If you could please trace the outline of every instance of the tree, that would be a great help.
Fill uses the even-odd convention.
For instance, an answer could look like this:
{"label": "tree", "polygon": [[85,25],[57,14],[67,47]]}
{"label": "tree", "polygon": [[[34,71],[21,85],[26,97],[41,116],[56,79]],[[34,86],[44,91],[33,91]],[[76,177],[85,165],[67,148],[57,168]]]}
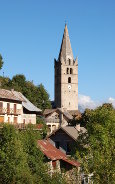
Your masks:
{"label": "tree", "polygon": [[4,61],[3,63],[3,59],[0,53],[0,69],[2,69],[3,65]]}
{"label": "tree", "polygon": [[47,108],[51,108],[51,104],[49,99],[49,95],[43,85],[41,84],[37,86],[32,83],[34,82],[28,81],[27,81],[25,76],[23,74],[19,74],[12,77],[14,78],[11,79],[3,77],[0,77],[1,88],[7,89],[11,90],[9,89],[15,89],[13,90],[18,91],[20,92],[36,106],[41,109],[43,110]]}
{"label": "tree", "polygon": [[30,172],[30,170],[27,164],[27,154],[23,151],[23,147],[17,133],[12,125],[4,125],[3,128],[0,129],[0,183],[2,184],[6,183],[9,184],[13,183],[17,183],[22,184],[20,183],[28,184],[32,183],[32,176]]}
{"label": "tree", "polygon": [[48,109],[46,108],[51,108],[51,104],[49,100],[49,95],[42,84],[41,83],[38,87],[38,94],[37,103],[39,107],[43,110]]}
{"label": "tree", "polygon": [[93,173],[93,179],[94,183],[99,184],[106,184],[104,183],[110,184],[114,184],[115,180],[115,173],[114,175],[115,167],[115,110],[112,106],[111,104],[103,104],[103,105],[94,110],[90,111],[91,112],[87,114],[87,118],[85,117],[87,120],[86,129],[87,127],[87,134],[81,135],[78,142],[79,146],[80,149],[76,151],[76,155],[81,161],[82,166],[84,173],[88,175],[88,174]]}
{"label": "tree", "polygon": [[52,178],[50,177],[52,176],[48,175],[48,171],[44,161],[44,156],[39,149],[37,145],[37,140],[41,138],[41,136],[38,131],[33,130],[33,126],[28,126],[26,130],[22,131],[16,130],[13,125],[10,125],[6,124],[0,130],[0,183],[3,184],[47,184],[65,184],[63,177],[59,174],[55,174]]}

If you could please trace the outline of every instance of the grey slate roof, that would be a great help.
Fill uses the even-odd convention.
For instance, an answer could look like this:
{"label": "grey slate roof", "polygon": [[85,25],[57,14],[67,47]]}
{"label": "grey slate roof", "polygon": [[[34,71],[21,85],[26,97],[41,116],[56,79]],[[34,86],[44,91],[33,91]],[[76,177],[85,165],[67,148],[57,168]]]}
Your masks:
{"label": "grey slate roof", "polygon": [[85,133],[87,131],[84,127],[80,127],[80,132],[75,128],[77,127],[71,126],[61,126],[46,137],[48,138],[52,135],[54,134],[55,136],[55,133],[61,129],[65,132],[72,138],[76,141],[79,135],[79,133]]}
{"label": "grey slate roof", "polygon": [[41,112],[42,110],[33,105],[21,92],[18,92],[13,90],[9,91],[11,90],[1,89],[0,90],[0,98],[3,99],[13,100],[22,102],[22,106],[28,110],[32,112]]}
{"label": "grey slate roof", "polygon": [[70,56],[72,60],[73,58],[74,60],[73,55],[73,54],[70,41],[68,32],[67,25],[65,25],[65,27],[62,41],[59,55],[58,60],[62,59],[60,58],[63,57],[64,61],[66,61],[68,56]]}
{"label": "grey slate roof", "polygon": [[[73,126],[64,126],[66,127],[61,127],[62,131],[63,130],[70,136],[75,140],[77,140],[77,139],[79,135],[79,133],[77,129]],[[83,127],[80,127],[80,131],[83,133],[87,132],[85,131],[87,130]]]}
{"label": "grey slate roof", "polygon": [[54,112],[58,111],[64,115],[68,120],[71,120],[73,118],[71,114],[67,111],[62,111],[62,109],[61,108],[57,108],[55,109],[45,109],[44,113],[43,114],[44,116],[48,116]]}
{"label": "grey slate roof", "polygon": [[15,96],[19,97],[17,98],[22,98],[23,99],[22,103],[23,107],[24,107],[28,110],[32,112],[32,111],[35,112],[41,112],[42,110],[38,108],[33,104],[20,92],[14,91]]}

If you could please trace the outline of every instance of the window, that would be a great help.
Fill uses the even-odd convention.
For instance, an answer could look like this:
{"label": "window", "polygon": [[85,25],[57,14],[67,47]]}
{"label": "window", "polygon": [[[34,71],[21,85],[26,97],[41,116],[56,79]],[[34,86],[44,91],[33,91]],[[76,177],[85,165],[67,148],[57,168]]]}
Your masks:
{"label": "window", "polygon": [[67,148],[66,146],[66,152],[69,153],[71,152],[71,146],[70,142],[67,142],[67,146],[66,144]]}
{"label": "window", "polygon": [[53,169],[56,169],[56,160],[53,160],[52,163]]}
{"label": "window", "polygon": [[68,83],[71,83],[71,77],[68,78]]}
{"label": "window", "polygon": [[10,113],[10,103],[7,103],[7,113]]}
{"label": "window", "polygon": [[60,145],[59,141],[57,141],[55,142],[55,146],[58,150],[60,146]]}
{"label": "window", "polygon": [[71,65],[71,60],[69,58],[69,65]]}
{"label": "window", "polygon": [[17,117],[14,117],[14,122],[16,125],[17,121]]}
{"label": "window", "polygon": [[69,74],[69,68],[67,68],[67,72],[65,73]]}
{"label": "window", "polygon": [[3,104],[4,103],[0,102],[0,112],[3,112]]}
{"label": "window", "polygon": [[73,70],[74,69],[70,68],[70,74],[73,74]]}
{"label": "window", "polygon": [[16,114],[17,110],[17,106],[18,105],[14,104],[14,114]]}

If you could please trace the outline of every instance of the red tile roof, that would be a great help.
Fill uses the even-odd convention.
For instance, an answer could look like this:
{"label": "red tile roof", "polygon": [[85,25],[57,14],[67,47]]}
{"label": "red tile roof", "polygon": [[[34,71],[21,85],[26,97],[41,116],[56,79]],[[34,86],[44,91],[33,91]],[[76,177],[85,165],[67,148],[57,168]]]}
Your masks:
{"label": "red tile roof", "polygon": [[67,158],[66,154],[65,154],[60,150],[55,147],[47,140],[38,140],[38,145],[45,156],[46,155],[49,159],[54,160],[62,160],[74,166],[79,167],[80,165],[80,163],[75,160],[71,160]]}

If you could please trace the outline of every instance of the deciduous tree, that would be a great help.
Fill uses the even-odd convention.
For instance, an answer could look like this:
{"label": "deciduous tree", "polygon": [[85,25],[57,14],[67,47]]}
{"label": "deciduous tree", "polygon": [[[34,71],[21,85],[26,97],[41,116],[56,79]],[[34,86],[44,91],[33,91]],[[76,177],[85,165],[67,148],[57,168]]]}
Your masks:
{"label": "deciduous tree", "polygon": [[90,111],[91,112],[86,115],[87,122],[86,126],[87,130],[87,134],[81,135],[81,137],[79,137],[79,143],[78,141],[79,147],[80,149],[76,151],[76,155],[81,161],[82,167],[84,171],[84,173],[88,175],[89,174],[93,173],[93,179],[94,183],[99,184],[106,184],[104,183],[110,184],[114,184],[115,180],[115,110],[112,106],[111,104],[103,104],[103,105],[94,110]]}

